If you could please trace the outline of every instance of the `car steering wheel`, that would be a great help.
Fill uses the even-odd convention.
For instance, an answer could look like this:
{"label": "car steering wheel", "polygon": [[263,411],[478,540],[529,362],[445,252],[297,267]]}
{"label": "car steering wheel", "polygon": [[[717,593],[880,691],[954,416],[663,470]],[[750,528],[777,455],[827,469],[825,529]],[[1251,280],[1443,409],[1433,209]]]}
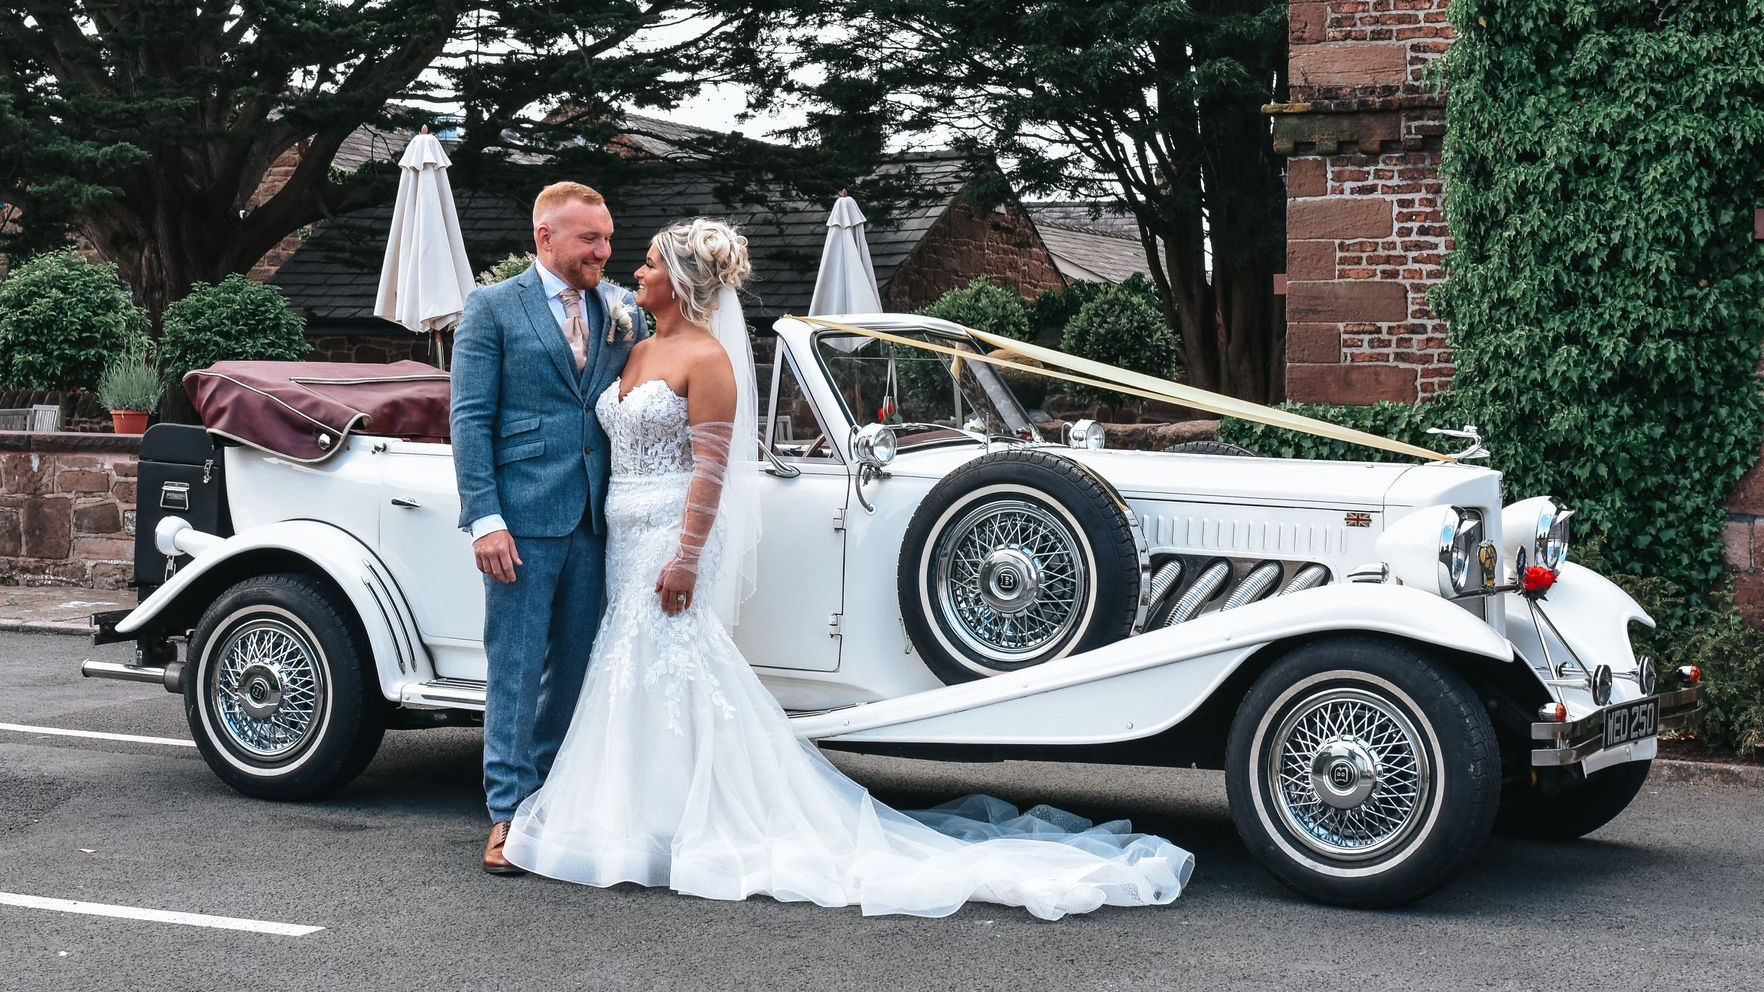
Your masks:
{"label": "car steering wheel", "polygon": [[802,457],[808,458],[817,457],[817,453],[828,443],[828,436],[824,433],[818,433],[811,443],[804,451]]}

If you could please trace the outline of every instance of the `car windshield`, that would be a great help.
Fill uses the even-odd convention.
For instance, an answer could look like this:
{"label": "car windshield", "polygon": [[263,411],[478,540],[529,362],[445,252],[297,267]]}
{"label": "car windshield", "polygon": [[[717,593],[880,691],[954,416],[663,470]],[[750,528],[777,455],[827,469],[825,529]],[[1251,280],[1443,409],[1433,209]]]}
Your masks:
{"label": "car windshield", "polygon": [[[817,352],[853,423],[861,426],[878,421],[895,427],[902,446],[964,438],[966,432],[1028,440],[1041,440],[1024,409],[1011,392],[995,366],[847,332],[825,332],[816,337]],[[925,341],[967,353],[982,351],[968,336],[939,330],[890,328],[888,333],[903,338]]]}

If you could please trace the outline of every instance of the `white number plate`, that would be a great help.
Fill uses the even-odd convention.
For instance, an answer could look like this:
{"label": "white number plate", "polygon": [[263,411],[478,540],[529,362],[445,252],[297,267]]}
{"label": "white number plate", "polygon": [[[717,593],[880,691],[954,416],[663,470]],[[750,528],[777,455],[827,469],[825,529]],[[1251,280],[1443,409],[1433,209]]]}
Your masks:
{"label": "white number plate", "polygon": [[1653,737],[1657,734],[1660,704],[1657,696],[1610,708],[1605,714],[1604,746],[1608,748]]}

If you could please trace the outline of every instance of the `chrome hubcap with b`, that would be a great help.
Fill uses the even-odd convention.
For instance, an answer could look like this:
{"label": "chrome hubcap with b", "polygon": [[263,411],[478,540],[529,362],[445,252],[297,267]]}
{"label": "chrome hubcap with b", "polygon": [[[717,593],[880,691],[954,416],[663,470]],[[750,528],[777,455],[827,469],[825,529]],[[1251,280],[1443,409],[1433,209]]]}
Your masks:
{"label": "chrome hubcap with b", "polygon": [[1089,580],[1077,534],[1068,524],[1043,506],[1025,500],[1003,500],[984,504],[968,512],[943,534],[934,553],[937,564],[934,587],[946,628],[967,649],[990,661],[1010,663],[1030,660],[1071,633],[1080,620],[1081,606],[1088,592]]}
{"label": "chrome hubcap with b", "polygon": [[1318,693],[1297,704],[1277,729],[1268,752],[1268,775],[1281,819],[1299,841],[1319,854],[1342,860],[1366,860],[1387,852],[1410,835],[1420,819],[1432,790],[1432,777],[1423,741],[1413,722],[1387,700],[1361,689],[1337,688]]}
{"label": "chrome hubcap with b", "polygon": [[306,632],[280,618],[248,619],[229,635],[218,651],[207,689],[211,710],[219,717],[218,724],[231,745],[258,760],[281,760],[309,743],[322,716],[325,696],[324,671],[318,650]]}

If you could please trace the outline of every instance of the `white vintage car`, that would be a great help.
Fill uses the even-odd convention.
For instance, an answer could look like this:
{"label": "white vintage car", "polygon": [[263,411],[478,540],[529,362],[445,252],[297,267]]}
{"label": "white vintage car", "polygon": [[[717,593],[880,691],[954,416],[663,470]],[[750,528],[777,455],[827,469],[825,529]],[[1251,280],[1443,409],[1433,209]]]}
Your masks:
{"label": "white vintage car", "polygon": [[[1209,441],[1175,452],[1108,451],[1093,423],[1044,438],[995,367],[950,356],[988,352],[966,328],[919,316],[867,315],[846,322],[947,349],[942,355],[790,317],[778,321],[763,415],[765,491],[759,589],[735,633],[739,646],[803,734],[829,747],[961,760],[1017,758],[1223,768],[1234,820],[1250,852],[1284,883],[1322,901],[1364,906],[1401,903],[1441,886],[1475,858],[1491,828],[1565,840],[1614,818],[1640,790],[1662,730],[1686,724],[1701,706],[1700,675],[1633,654],[1628,628],[1651,620],[1608,579],[1568,561],[1569,512],[1544,496],[1503,505],[1499,473],[1459,463],[1389,464],[1264,459]],[[99,616],[99,641],[137,640],[135,664],[85,663],[85,675],[159,682],[181,695],[199,750],[222,780],[253,796],[305,799],[347,783],[369,762],[385,730],[478,721],[485,694],[482,581],[461,530],[450,447],[443,441],[314,428],[317,453],[273,451],[209,420],[210,429],[156,426],[143,447],[138,608]],[[1541,602],[1524,596],[1513,580],[1534,565],[1558,580]]]}

